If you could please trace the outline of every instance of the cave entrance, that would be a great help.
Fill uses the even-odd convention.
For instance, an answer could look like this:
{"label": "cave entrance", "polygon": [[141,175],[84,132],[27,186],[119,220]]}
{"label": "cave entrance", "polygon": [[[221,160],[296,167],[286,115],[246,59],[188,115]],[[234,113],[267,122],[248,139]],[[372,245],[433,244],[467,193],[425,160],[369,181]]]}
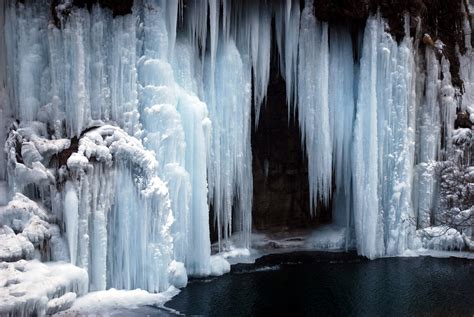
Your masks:
{"label": "cave entrance", "polygon": [[[285,81],[280,74],[278,63],[278,51],[273,43],[270,79],[267,94],[266,104],[262,105],[259,121],[257,128],[252,128],[252,134],[251,138],[253,161],[253,205],[252,216],[253,232],[291,232],[314,228],[321,224],[330,223],[332,219],[331,203],[326,208],[318,203],[316,216],[312,217],[310,213],[309,198],[308,165],[306,155],[303,150],[297,116],[292,113],[288,119],[288,111]],[[255,124],[255,116],[251,119]]]}

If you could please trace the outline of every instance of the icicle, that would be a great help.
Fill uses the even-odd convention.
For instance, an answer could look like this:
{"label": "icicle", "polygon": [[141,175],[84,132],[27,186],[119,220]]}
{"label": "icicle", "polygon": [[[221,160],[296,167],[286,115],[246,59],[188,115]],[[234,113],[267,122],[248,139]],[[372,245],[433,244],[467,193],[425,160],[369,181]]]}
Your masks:
{"label": "icicle", "polygon": [[250,65],[248,59],[242,59],[232,39],[227,43],[219,42],[216,64],[216,74],[215,91],[210,80],[211,65],[206,61],[205,76],[205,93],[209,108],[209,114],[212,124],[211,154],[208,171],[210,197],[215,213],[215,217],[220,244],[232,234],[232,212],[233,202],[238,201],[235,207],[239,220],[233,224],[238,231],[243,230],[244,236],[243,245],[248,247],[251,227],[251,215],[252,183],[250,137],[251,105],[251,94]]}
{"label": "icicle", "polygon": [[435,190],[435,162],[438,158],[440,142],[440,123],[438,99],[438,79],[440,66],[433,49],[427,48],[425,53],[426,67],[425,94],[418,116],[420,122],[418,127],[417,158],[418,163],[417,170],[417,190],[415,203],[415,207],[418,215],[418,219],[417,223],[419,228],[427,228],[432,222],[431,216],[435,204],[434,200]]}
{"label": "icicle", "polygon": [[206,159],[206,138],[205,133],[210,123],[207,118],[207,109],[205,104],[200,101],[197,97],[182,93],[178,102],[178,111],[180,112],[187,142],[186,153],[186,162],[185,167],[190,173],[190,181],[192,189],[188,227],[187,231],[189,235],[186,257],[186,267],[190,274],[198,276],[210,275],[210,248],[209,223],[209,209],[207,201],[208,191],[206,177],[207,164]]}
{"label": "icicle", "polygon": [[[204,56],[206,49],[207,32],[208,10],[208,0],[203,0],[201,1],[192,1],[187,3],[188,6],[186,19],[188,27],[188,35],[192,42],[194,47],[201,47],[201,56]],[[218,0],[211,0],[216,1]]]}
{"label": "icicle", "polygon": [[168,38],[169,45],[168,60],[172,61],[171,60],[175,57],[174,56],[176,37],[177,24],[178,14],[178,9],[179,1],[167,1],[166,4],[167,10],[167,14],[166,16],[168,17],[167,22],[168,22],[167,27],[169,39]]}
{"label": "icicle", "polygon": [[230,36],[230,31],[231,23],[230,25],[232,14],[232,10],[231,12],[232,7],[231,4],[232,4],[231,0],[221,0],[222,4],[222,31],[224,43],[228,41]]}
{"label": "icicle", "polygon": [[131,15],[121,17],[117,17],[113,20],[111,28],[118,31],[114,33],[110,50],[113,60],[113,66],[109,75],[111,88],[112,118],[131,135],[139,137],[140,130],[139,121],[139,116],[137,110],[138,105],[137,86],[137,74],[136,65],[137,61],[136,50],[137,44],[136,35],[136,27],[135,18]]}
{"label": "icicle", "polygon": [[454,123],[456,116],[456,109],[457,105],[454,99],[455,97],[455,91],[453,86],[451,82],[450,65],[449,60],[443,57],[441,61],[441,69],[443,77],[441,82],[440,93],[440,106],[442,113],[441,121],[442,121],[444,129],[444,136],[446,152],[450,154],[452,143],[452,135],[454,128]]}
{"label": "icicle", "polygon": [[[21,120],[36,121],[39,108],[44,100],[41,92],[47,89],[42,85],[48,85],[40,80],[46,70],[46,64],[47,44],[44,40],[47,36],[46,34],[49,16],[47,10],[35,10],[36,6],[32,5],[18,4],[11,4],[7,10],[5,35],[8,46],[7,63],[9,70],[9,75],[8,82],[12,83],[12,89],[9,91],[10,95],[10,101],[15,112],[15,117]],[[23,34],[19,38],[15,38],[15,34]],[[22,13],[17,16],[17,11]],[[45,3],[39,3],[40,6]],[[32,27],[34,25],[38,27]]]}
{"label": "icicle", "polygon": [[293,109],[298,98],[297,93],[297,59],[298,43],[295,43],[299,37],[300,13],[300,8],[297,3],[292,9],[291,15],[287,19],[288,22],[285,27],[286,40],[285,57],[285,76],[287,96],[287,101],[289,108],[289,112],[293,106]]}
{"label": "icicle", "polygon": [[258,126],[260,113],[260,109],[265,100],[270,76],[271,46],[271,14],[270,10],[267,6],[259,5],[261,6],[259,11],[251,11],[254,12],[251,16],[252,30],[251,37],[252,57],[254,80],[254,96],[255,118],[255,126]]}
{"label": "icicle", "polygon": [[77,264],[78,226],[78,198],[74,188],[70,183],[66,183],[66,193],[64,202],[65,210],[65,224],[70,256],[70,262],[75,265]]}
{"label": "icicle", "polygon": [[[7,58],[6,57],[7,47],[6,49],[5,34],[3,30],[0,34],[0,141],[0,164],[0,181],[5,180],[6,178],[6,157],[5,152],[3,148],[4,144],[4,140],[8,137],[6,135],[7,127],[7,118],[11,116],[7,92],[7,74],[6,69],[7,65],[6,62]],[[4,0],[0,6],[0,25],[5,27],[5,18],[6,4]],[[2,189],[3,192],[3,186],[7,187],[1,183]],[[3,199],[7,198],[6,192]]]}
{"label": "icicle", "polygon": [[332,147],[330,135],[328,95],[329,67],[328,34],[328,24],[318,22],[314,16],[312,2],[308,1],[302,13],[298,55],[298,115],[302,138],[302,142],[305,146],[308,159],[308,169],[310,192],[310,206],[312,215],[316,214],[316,207],[319,200],[327,205],[331,194],[332,164]]}

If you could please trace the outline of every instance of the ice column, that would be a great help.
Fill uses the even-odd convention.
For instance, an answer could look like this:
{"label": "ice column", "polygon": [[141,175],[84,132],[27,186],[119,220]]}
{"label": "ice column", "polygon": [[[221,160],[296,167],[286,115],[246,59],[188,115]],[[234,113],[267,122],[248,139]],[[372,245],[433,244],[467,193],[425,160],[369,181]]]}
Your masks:
{"label": "ice column", "polygon": [[438,102],[438,96],[439,86],[438,79],[440,70],[439,63],[432,48],[426,48],[425,56],[426,66],[425,93],[418,115],[418,125],[417,160],[417,173],[415,199],[415,210],[417,214],[417,227],[422,228],[429,227],[433,222],[432,216],[434,215],[436,187],[435,168],[440,146],[440,114]]}
{"label": "ice column", "polygon": [[331,128],[331,136],[333,148],[333,159],[334,179],[336,188],[333,202],[333,217],[335,223],[341,226],[349,227],[350,216],[352,204],[351,196],[352,170],[352,151],[352,138],[354,115],[355,109],[353,85],[354,87],[354,66],[352,44],[350,34],[348,29],[336,26],[330,28],[329,93],[329,101]]}
{"label": "ice column", "polygon": [[[47,38],[49,15],[47,8],[49,4],[45,1],[18,3],[11,1],[8,5],[5,16],[5,28],[4,33],[7,46],[7,82],[12,84],[9,90],[9,99],[14,110],[14,114],[16,119],[29,121],[37,119],[38,111],[39,107],[47,102],[47,97],[45,93],[48,89],[47,65],[48,55],[47,57],[48,43],[43,39]],[[17,10],[22,14],[17,15]]]}
{"label": "ice column", "polygon": [[[358,253],[372,258],[385,254],[399,254],[409,247],[415,238],[414,233],[416,221],[413,209],[412,189],[414,160],[415,124],[415,103],[414,56],[411,38],[407,35],[399,46],[390,35],[384,32],[384,22],[378,17],[369,17],[366,26],[361,61],[353,148],[354,216]],[[408,21],[406,17],[406,34],[409,34]]]}
{"label": "ice column", "polygon": [[77,256],[78,234],[78,212],[79,204],[77,194],[74,188],[71,183],[66,183],[66,192],[64,201],[65,223],[65,229],[67,237],[70,255],[70,260],[72,264],[77,265]]}
{"label": "ice column", "polygon": [[354,221],[358,253],[373,258],[382,254],[383,242],[381,238],[381,215],[379,211],[378,178],[378,159],[379,155],[377,127],[377,75],[378,45],[382,29],[378,18],[370,17],[367,22],[364,34],[362,53],[362,57],[360,61],[360,73],[357,102],[357,108],[354,127],[353,160],[353,195]]}
{"label": "ice column", "polygon": [[307,1],[301,16],[301,22],[298,52],[298,116],[302,138],[302,142],[305,146],[308,162],[308,169],[310,193],[310,201],[311,213],[315,215],[318,201],[328,204],[331,195],[332,177],[332,147],[330,127],[329,102],[329,57],[328,34],[328,24],[317,21],[313,14],[313,8],[312,1]]}
{"label": "ice column", "polygon": [[299,2],[294,2],[291,0],[286,0],[285,5],[277,6],[275,14],[275,30],[278,49],[280,56],[280,66],[282,70],[282,75],[285,80],[288,109],[288,121],[291,117],[291,111],[294,107],[297,99],[297,65],[299,38],[300,26],[300,9]]}
{"label": "ice column", "polygon": [[[250,69],[240,55],[232,39],[225,43],[221,40],[218,50],[215,72],[215,89],[212,89],[212,84],[209,80],[205,81],[205,94],[209,109],[209,114],[213,125],[212,129],[210,161],[208,173],[210,196],[215,213],[215,219],[220,240],[227,239],[234,229],[238,231],[243,231],[244,235],[243,245],[248,247],[251,226],[252,183],[250,136],[251,106],[251,90]],[[205,79],[210,78],[209,74],[212,70],[211,66],[206,60]],[[233,203],[238,217],[233,221]]]}
{"label": "ice column", "polygon": [[[409,244],[414,238],[416,222],[413,209],[412,192],[414,157],[415,131],[415,70],[412,39],[407,35],[399,45],[388,33],[382,33],[380,47],[379,74],[378,81],[380,86],[377,97],[378,105],[379,143],[380,163],[379,167],[381,168],[379,177],[381,201],[381,208],[383,213],[385,253],[390,255],[399,254],[408,248]],[[405,33],[409,34],[408,16],[405,20]]]}
{"label": "ice column", "polygon": [[[0,31],[0,182],[6,178],[6,157],[4,151],[4,140],[6,140],[7,119],[10,115],[9,111],[7,91],[7,84],[6,59],[7,51],[6,47],[5,38],[5,33]],[[0,5],[0,25],[3,27],[5,24],[5,17],[6,3],[2,2]]]}
{"label": "ice column", "polygon": [[[179,39],[173,42],[175,37],[170,29],[175,22],[168,21],[170,17],[165,14],[166,4],[157,5],[152,2],[147,2],[142,14],[144,34],[144,55],[140,58],[138,74],[140,86],[140,102],[145,144],[157,154],[159,164],[158,173],[167,183],[170,190],[170,197],[175,220],[172,229],[174,241],[174,255],[176,260],[184,262],[189,274],[200,276],[210,274],[210,250],[208,193],[206,176],[207,164],[208,142],[210,127],[206,105],[197,98],[198,86],[195,79],[196,60],[192,54],[196,53],[186,39]],[[168,56],[171,45],[181,50],[179,56]]]}

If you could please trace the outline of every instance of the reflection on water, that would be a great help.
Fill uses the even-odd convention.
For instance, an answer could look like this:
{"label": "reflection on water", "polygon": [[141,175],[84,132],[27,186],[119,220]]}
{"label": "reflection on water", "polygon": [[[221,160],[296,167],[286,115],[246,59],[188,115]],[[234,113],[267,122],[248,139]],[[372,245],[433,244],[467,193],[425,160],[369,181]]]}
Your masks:
{"label": "reflection on water", "polygon": [[451,315],[472,316],[474,312],[474,261],[454,258],[442,259],[427,257],[415,258],[388,258],[371,261],[334,261],[323,263],[303,261],[303,263],[282,264],[276,270],[273,264],[271,269],[255,269],[226,275],[210,282],[194,281],[170,302],[165,305],[187,315],[224,316],[276,315],[307,316],[333,315],[390,316],[442,316]]}

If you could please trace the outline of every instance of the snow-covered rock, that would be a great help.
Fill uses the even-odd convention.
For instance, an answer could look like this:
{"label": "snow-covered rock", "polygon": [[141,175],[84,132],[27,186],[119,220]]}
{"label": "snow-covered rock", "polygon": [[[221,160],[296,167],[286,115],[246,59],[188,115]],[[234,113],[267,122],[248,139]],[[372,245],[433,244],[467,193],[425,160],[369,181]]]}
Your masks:
{"label": "snow-covered rock", "polygon": [[423,247],[429,249],[450,251],[455,250],[461,250],[465,247],[465,243],[463,237],[461,233],[455,229],[447,226],[437,226],[435,227],[430,227],[423,229],[417,230],[417,235],[421,240]]}
{"label": "snow-covered rock", "polygon": [[170,263],[169,270],[169,280],[170,284],[177,288],[182,288],[187,286],[188,280],[186,269],[183,263],[174,260]]}
{"label": "snow-covered rock", "polygon": [[54,312],[68,308],[74,300],[76,296],[84,295],[88,289],[88,278],[87,274],[84,270],[67,263],[42,263],[35,260],[31,261],[21,260],[17,262],[9,263],[4,262],[0,263],[0,315],[27,316],[43,316],[48,312]]}
{"label": "snow-covered rock", "polygon": [[34,257],[34,252],[35,248],[39,248],[47,241],[51,238],[50,225],[48,221],[49,217],[43,208],[36,203],[20,193],[16,193],[13,198],[5,208],[0,209],[0,260],[5,261],[13,261],[21,259],[30,259]]}
{"label": "snow-covered rock", "polygon": [[230,265],[228,261],[222,256],[218,254],[216,255],[211,256],[211,274],[209,275],[216,276],[220,276],[230,272]]}

